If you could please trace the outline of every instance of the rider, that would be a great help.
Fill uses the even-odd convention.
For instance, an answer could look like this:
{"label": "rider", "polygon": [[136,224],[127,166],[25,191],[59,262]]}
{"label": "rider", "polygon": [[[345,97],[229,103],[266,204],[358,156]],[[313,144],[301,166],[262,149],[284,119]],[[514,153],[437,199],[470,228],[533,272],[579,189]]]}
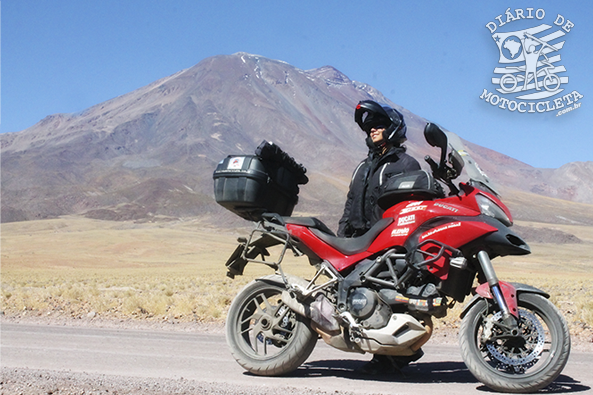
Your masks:
{"label": "rider", "polygon": [[378,198],[379,188],[388,178],[407,171],[420,170],[420,165],[415,159],[405,153],[406,149],[402,144],[406,141],[406,127],[403,115],[393,108],[382,106],[372,100],[366,100],[358,103],[355,110],[355,121],[367,135],[366,141],[369,151],[367,158],[357,166],[352,177],[343,215],[339,222],[338,237],[353,237],[360,236],[370,229],[382,216],[383,212],[376,203]]}
{"label": "rider", "polygon": [[528,78],[529,74],[533,74],[534,82],[536,90],[541,90],[538,84],[537,73],[537,65],[540,54],[544,48],[543,44],[539,50],[536,49],[537,41],[529,38],[525,38],[523,46],[524,47],[525,67],[525,79],[524,83],[523,90],[527,90],[528,84]]}
{"label": "rider", "polygon": [[[380,185],[389,178],[407,171],[420,170],[420,166],[417,160],[406,154],[406,148],[402,145],[406,138],[406,127],[403,115],[393,108],[382,106],[372,100],[366,100],[358,103],[355,110],[355,121],[367,135],[366,141],[369,151],[367,158],[357,166],[352,177],[343,215],[339,222],[338,237],[355,237],[360,236],[367,232],[376,222],[382,218],[383,210],[376,204]],[[363,367],[361,371],[368,374],[391,373],[420,358],[423,354],[421,349],[416,354],[409,356],[390,356],[374,354],[372,360]]]}

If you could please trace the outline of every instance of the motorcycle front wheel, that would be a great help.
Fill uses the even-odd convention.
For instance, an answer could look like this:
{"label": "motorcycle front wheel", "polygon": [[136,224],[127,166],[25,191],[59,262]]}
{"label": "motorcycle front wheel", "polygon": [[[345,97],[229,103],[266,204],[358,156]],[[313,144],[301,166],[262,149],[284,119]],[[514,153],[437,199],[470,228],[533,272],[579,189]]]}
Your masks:
{"label": "motorcycle front wheel", "polygon": [[259,279],[248,284],[237,296],[231,304],[227,317],[226,328],[227,342],[236,361],[245,369],[253,374],[265,376],[278,376],[294,371],[309,357],[317,342],[317,335],[308,324],[307,319],[297,314],[281,302],[281,295],[284,288],[264,279]]}
{"label": "motorcycle front wheel", "polygon": [[490,300],[481,300],[472,307],[462,321],[459,337],[462,357],[469,370],[476,378],[487,386],[498,391],[520,393],[532,392],[545,387],[554,381],[559,375],[567,362],[570,351],[570,336],[566,322],[556,307],[544,297],[537,294],[523,293],[518,295],[518,302],[520,319],[518,336],[506,336],[501,328],[502,314],[496,309]]}

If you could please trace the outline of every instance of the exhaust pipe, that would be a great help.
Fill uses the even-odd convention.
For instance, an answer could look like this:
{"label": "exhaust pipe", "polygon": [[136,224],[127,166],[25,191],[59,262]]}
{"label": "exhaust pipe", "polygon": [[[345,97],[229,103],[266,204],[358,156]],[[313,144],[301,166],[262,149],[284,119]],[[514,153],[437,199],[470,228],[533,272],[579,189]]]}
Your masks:
{"label": "exhaust pipe", "polygon": [[282,291],[282,302],[295,312],[300,315],[310,319],[311,317],[311,312],[310,307],[298,301],[296,297],[294,297],[287,291]]}
{"label": "exhaust pipe", "polygon": [[309,305],[303,304],[294,297],[287,291],[282,291],[282,302],[295,312],[309,319],[314,323],[313,328],[319,332],[315,327],[317,327],[322,330],[325,334],[334,335],[342,333],[340,326],[334,315],[334,307],[323,294],[318,294],[314,302]]}

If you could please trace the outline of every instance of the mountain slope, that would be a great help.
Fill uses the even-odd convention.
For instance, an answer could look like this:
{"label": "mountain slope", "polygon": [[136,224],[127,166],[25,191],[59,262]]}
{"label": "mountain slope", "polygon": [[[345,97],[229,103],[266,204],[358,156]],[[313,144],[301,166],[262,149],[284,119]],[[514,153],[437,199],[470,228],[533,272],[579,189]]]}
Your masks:
{"label": "mountain slope", "polygon": [[[404,113],[408,127],[408,152],[419,159],[428,153],[437,156],[436,151],[425,143],[422,134],[425,120],[392,103],[371,86],[353,81],[331,66],[305,71],[282,62],[244,53],[208,58],[194,66],[129,93],[92,107],[79,114],[56,114],[21,132],[0,135],[2,151],[2,222],[52,217],[68,214],[83,214],[93,218],[150,220],[194,216],[212,217],[217,223],[237,221],[213,202],[212,172],[218,162],[229,154],[251,154],[262,140],[273,141],[307,167],[311,182],[301,189],[299,211],[334,221],[341,211],[350,176],[355,166],[366,154],[364,135],[353,121],[353,108],[359,100],[372,99],[392,105]],[[566,169],[550,170],[535,169],[472,144],[468,148],[487,172],[492,170],[492,178],[507,188],[592,203],[593,172],[590,164],[570,164]],[[541,173],[542,183],[530,185],[526,190],[521,177]],[[577,177],[577,182],[567,180],[568,174]]]}

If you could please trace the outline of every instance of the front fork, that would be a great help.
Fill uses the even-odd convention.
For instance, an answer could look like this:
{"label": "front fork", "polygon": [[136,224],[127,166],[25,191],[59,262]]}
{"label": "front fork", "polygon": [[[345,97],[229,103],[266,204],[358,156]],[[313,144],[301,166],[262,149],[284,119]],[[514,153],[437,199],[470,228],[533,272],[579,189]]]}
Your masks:
{"label": "front fork", "polygon": [[502,313],[504,323],[508,328],[515,337],[518,333],[518,327],[519,319],[516,288],[511,284],[498,280],[488,253],[484,251],[480,251],[477,256],[483,272],[487,281],[476,288],[476,293],[483,297],[495,300]]}

